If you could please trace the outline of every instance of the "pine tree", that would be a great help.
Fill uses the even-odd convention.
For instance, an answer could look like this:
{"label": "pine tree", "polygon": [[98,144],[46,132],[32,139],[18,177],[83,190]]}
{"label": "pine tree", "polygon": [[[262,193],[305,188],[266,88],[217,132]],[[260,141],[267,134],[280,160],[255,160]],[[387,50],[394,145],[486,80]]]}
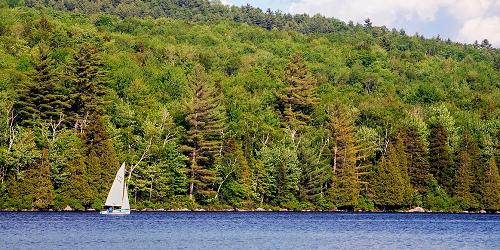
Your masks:
{"label": "pine tree", "polygon": [[326,138],[320,142],[302,137],[302,142],[298,151],[298,157],[300,161],[301,169],[301,177],[299,189],[300,193],[299,195],[302,200],[313,202],[318,202],[324,199],[326,184],[331,178],[329,168],[330,168],[327,159],[324,155],[329,154],[328,149],[328,141]]}
{"label": "pine tree", "polygon": [[310,73],[307,66],[303,60],[302,55],[296,54],[291,59],[285,71],[285,79],[286,87],[278,96],[281,102],[281,110],[284,123],[290,129],[295,130],[309,123],[311,119],[310,115],[313,111],[314,105],[318,103],[318,98],[315,97],[316,82]]}
{"label": "pine tree", "polygon": [[210,85],[202,67],[198,65],[194,69],[193,76],[191,80],[194,95],[187,107],[187,112],[186,121],[188,124],[187,138],[183,150],[189,158],[188,164],[189,168],[189,195],[192,200],[194,193],[206,198],[212,196],[216,193],[211,187],[216,180],[216,172],[210,168],[210,163],[217,154],[220,154],[222,143],[220,138],[223,128],[223,124],[222,115],[220,110],[219,97],[214,89]]}
{"label": "pine tree", "polygon": [[408,171],[410,179],[412,186],[416,189],[421,193],[425,193],[427,186],[427,180],[429,177],[429,167],[427,159],[427,155],[425,147],[418,134],[416,129],[412,127],[405,129],[403,138],[405,146],[405,152],[407,156],[408,167]]}
{"label": "pine tree", "polygon": [[119,166],[113,144],[106,130],[104,118],[100,116],[94,115],[90,117],[90,123],[88,128],[84,135],[85,143],[87,147],[87,153],[86,151],[87,159],[86,164],[89,183],[92,189],[92,197],[94,197],[94,201],[93,208],[100,208],[114,179],[115,174]]}
{"label": "pine tree", "polygon": [[400,164],[398,160],[397,152],[393,145],[389,144],[387,149],[387,153],[381,159],[375,167],[370,180],[370,197],[375,204],[385,208],[387,207],[392,208],[403,205],[405,192],[404,185],[404,181],[401,175],[401,170],[399,167]]}
{"label": "pine tree", "polygon": [[484,210],[495,211],[500,211],[500,178],[497,165],[495,160],[496,159],[492,158],[487,162],[487,166],[485,170],[481,179],[482,206]]}
{"label": "pine tree", "polygon": [[67,120],[70,126],[83,130],[86,125],[86,120],[91,115],[96,113],[100,115],[102,112],[101,104],[103,104],[102,97],[106,94],[105,87],[106,81],[105,76],[104,65],[99,56],[98,50],[95,46],[88,44],[83,44],[73,56],[68,69],[67,79],[69,83],[70,92],[69,96],[71,100]]}
{"label": "pine tree", "polygon": [[34,126],[40,121],[51,123],[59,121],[63,118],[64,111],[69,105],[66,98],[61,92],[57,82],[58,77],[55,71],[55,65],[54,61],[50,56],[48,47],[42,43],[38,47],[38,54],[33,58],[35,71],[29,74],[31,81],[26,84],[24,88],[20,90],[19,97],[14,106],[15,112],[20,125],[25,126]]}
{"label": "pine tree", "polygon": [[50,177],[50,164],[48,160],[48,150],[42,150],[42,156],[39,163],[32,168],[27,171],[22,182],[21,186],[27,196],[31,198],[31,203],[33,208],[40,209],[47,209],[51,207],[54,203],[55,195],[53,186]]}
{"label": "pine tree", "polygon": [[[87,169],[85,165],[85,158],[80,154],[81,149],[75,148],[71,150],[73,151],[72,160],[68,165],[65,170],[67,174],[66,178],[59,190],[62,200],[64,206],[68,205],[75,209],[82,210],[86,207],[90,207],[92,200],[92,189],[88,181]],[[80,146],[84,147],[83,145]]]}
{"label": "pine tree", "polygon": [[222,156],[219,160],[218,168],[219,174],[222,177],[219,183],[218,191],[223,188],[223,184],[226,188],[225,192],[229,194],[226,197],[230,204],[238,204],[243,201],[247,204],[251,201],[252,193],[252,183],[250,169],[241,147],[235,139],[229,139],[224,141]]}
{"label": "pine tree", "polygon": [[448,144],[448,135],[446,130],[443,125],[438,124],[431,127],[431,134],[429,142],[429,158],[430,172],[436,179],[441,186],[449,193],[451,193],[453,188],[453,180],[455,172],[451,155],[451,150]]}
{"label": "pine tree", "polygon": [[410,203],[414,202],[413,201],[413,197],[415,193],[415,189],[411,186],[411,179],[409,173],[408,159],[407,155],[405,151],[406,147],[404,143],[403,134],[403,130],[398,130],[391,140],[396,155],[402,181],[401,189],[402,189],[404,198],[403,205],[415,205]]}
{"label": "pine tree", "polygon": [[364,27],[367,28],[372,28],[372,24],[373,25],[370,19],[371,18],[368,18],[364,20]]}
{"label": "pine tree", "polygon": [[333,145],[332,152],[332,180],[329,195],[333,202],[338,207],[354,208],[357,204],[360,191],[360,185],[356,169],[356,154],[354,134],[354,127],[351,118],[347,115],[345,111],[335,110],[330,117],[330,127]]}
{"label": "pine tree", "polygon": [[[481,202],[481,196],[482,192],[481,190],[482,186],[481,182],[485,168],[486,162],[483,157],[480,150],[477,138],[471,135],[469,131],[465,131],[463,135],[462,142],[462,149],[460,150],[466,150],[470,157],[471,163],[471,169],[473,177],[473,183],[471,189],[472,194],[475,198],[474,201]],[[463,147],[467,147],[465,149]]]}
{"label": "pine tree", "polygon": [[475,183],[475,174],[473,170],[473,166],[474,160],[472,159],[471,152],[473,152],[474,144],[470,135],[466,130],[463,134],[461,147],[458,154],[457,162],[457,169],[455,185],[454,192],[454,197],[458,204],[463,209],[475,209],[479,208],[479,204],[476,196],[473,192],[473,187]]}

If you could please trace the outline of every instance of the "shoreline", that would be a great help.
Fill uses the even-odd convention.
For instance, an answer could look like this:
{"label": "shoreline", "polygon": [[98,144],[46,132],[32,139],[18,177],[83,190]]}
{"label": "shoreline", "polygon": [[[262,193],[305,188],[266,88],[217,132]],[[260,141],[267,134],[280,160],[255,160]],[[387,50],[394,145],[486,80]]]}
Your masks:
{"label": "shoreline", "polygon": [[[457,212],[443,211],[433,211],[429,210],[421,211],[411,211],[407,210],[405,211],[401,210],[399,211],[359,211],[337,210],[293,210],[281,209],[277,210],[267,209],[221,209],[192,209],[185,208],[181,209],[131,209],[131,212],[200,212],[213,213],[228,212],[233,212],[246,213],[244,212],[257,213],[393,213],[426,214],[430,213],[435,214],[441,213],[442,214],[500,214],[500,211],[488,212],[483,210],[479,211],[461,211]],[[84,210],[44,210],[30,209],[16,210],[0,209],[0,212],[49,212],[60,213],[58,212],[71,213],[79,212],[88,213],[95,213],[101,211],[92,209]]]}

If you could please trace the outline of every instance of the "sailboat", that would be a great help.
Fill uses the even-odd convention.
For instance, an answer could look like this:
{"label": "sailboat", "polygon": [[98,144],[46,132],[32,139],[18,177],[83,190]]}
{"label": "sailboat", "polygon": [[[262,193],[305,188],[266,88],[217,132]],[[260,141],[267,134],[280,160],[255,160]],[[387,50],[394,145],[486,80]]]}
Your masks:
{"label": "sailboat", "polygon": [[100,212],[101,214],[110,215],[126,215],[130,214],[130,207],[129,203],[127,186],[125,182],[125,163],[123,163],[118,171],[114,180],[111,188],[107,197],[105,205],[106,210]]}

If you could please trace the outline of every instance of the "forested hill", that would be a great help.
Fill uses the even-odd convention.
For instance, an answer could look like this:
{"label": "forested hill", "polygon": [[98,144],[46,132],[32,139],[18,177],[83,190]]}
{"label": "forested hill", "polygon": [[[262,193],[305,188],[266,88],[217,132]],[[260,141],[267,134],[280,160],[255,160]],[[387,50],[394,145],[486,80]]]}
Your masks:
{"label": "forested hill", "polygon": [[[251,208],[399,210],[419,206],[434,210],[500,210],[500,180],[498,164],[500,153],[500,53],[486,42],[479,45],[465,45],[412,36],[378,27],[347,25],[333,19],[265,13],[249,7],[231,8],[202,1],[113,1],[43,1],[48,7],[39,6],[38,1],[3,0],[0,7],[0,209],[62,209],[68,205],[76,209],[101,208],[121,162],[126,162],[131,205],[136,208],[231,208]],[[273,20],[289,20],[282,26],[265,27],[258,20],[262,15]],[[319,30],[306,30],[318,26]]]}

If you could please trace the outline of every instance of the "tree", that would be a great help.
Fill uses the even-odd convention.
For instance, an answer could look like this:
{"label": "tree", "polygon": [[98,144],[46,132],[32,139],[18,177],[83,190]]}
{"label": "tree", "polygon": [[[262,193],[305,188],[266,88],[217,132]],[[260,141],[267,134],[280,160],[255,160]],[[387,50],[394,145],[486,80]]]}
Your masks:
{"label": "tree", "polygon": [[402,176],[400,165],[398,158],[396,149],[393,144],[389,144],[387,148],[387,153],[381,159],[375,167],[370,180],[370,196],[375,204],[384,208],[388,207],[393,208],[403,205],[405,192],[404,184],[404,180]]}
{"label": "tree", "polygon": [[252,191],[251,174],[248,163],[240,146],[235,139],[231,139],[224,141],[224,145],[222,155],[219,159],[217,165],[220,178],[217,190],[217,196],[226,199],[228,204],[234,205],[238,205],[243,202],[250,202],[252,197]]}
{"label": "tree", "polygon": [[451,156],[451,150],[448,144],[448,134],[445,128],[441,124],[436,124],[431,126],[431,133],[429,143],[429,152],[430,172],[436,179],[441,186],[449,193],[451,193],[453,186],[453,179],[455,175],[455,170],[453,166],[453,162]]}
{"label": "tree", "polygon": [[327,186],[328,181],[331,180],[331,173],[329,163],[329,158],[330,154],[329,149],[329,142],[328,131],[323,129],[311,128],[302,136],[297,153],[301,171],[301,177],[299,185],[299,197],[304,201],[315,203],[322,203],[326,196]]}
{"label": "tree", "polygon": [[282,92],[278,96],[281,102],[281,112],[285,125],[292,130],[296,130],[303,126],[307,125],[311,119],[310,115],[313,110],[315,104],[317,104],[318,100],[315,96],[316,82],[310,73],[307,66],[304,62],[301,54],[295,54],[291,59],[285,71],[285,80],[286,86]]}
{"label": "tree", "polygon": [[84,130],[88,122],[88,117],[96,113],[101,115],[103,102],[102,97],[106,94],[105,87],[105,73],[103,69],[103,64],[99,56],[98,50],[94,45],[88,44],[83,44],[73,56],[68,68],[67,79],[69,83],[70,92],[69,96],[71,105],[68,111],[68,117],[67,121],[71,127],[80,129],[80,131]]}
{"label": "tree", "polygon": [[497,165],[495,160],[496,159],[492,158],[487,162],[487,166],[485,170],[481,179],[482,206],[484,210],[485,209],[491,211],[496,211],[500,210],[500,178]]}
{"label": "tree", "polygon": [[438,184],[436,179],[432,176],[430,176],[428,180],[428,187],[425,194],[423,201],[424,201],[424,206],[432,210],[437,211],[445,211],[451,207],[452,201],[449,197],[445,190],[441,188]]}
{"label": "tree", "polygon": [[60,120],[63,118],[64,110],[69,106],[66,98],[61,92],[58,83],[58,77],[55,71],[55,65],[54,61],[50,56],[49,49],[44,43],[38,45],[37,54],[33,57],[35,71],[29,74],[31,80],[20,91],[18,99],[14,106],[15,112],[20,125],[33,127],[41,121],[46,122],[51,124]]}
{"label": "tree", "polygon": [[216,180],[216,174],[214,170],[209,168],[210,163],[217,154],[220,154],[222,143],[220,139],[223,129],[223,123],[219,100],[220,97],[214,89],[214,87],[210,86],[209,80],[201,66],[197,64],[193,71],[191,82],[194,94],[187,106],[187,114],[185,120],[188,125],[187,137],[183,150],[188,157],[189,175],[189,197],[193,200],[193,195],[197,194],[204,198],[213,196],[215,192],[211,187]]}
{"label": "tree", "polygon": [[93,188],[89,184],[89,177],[87,173],[87,169],[85,163],[85,157],[83,157],[82,152],[85,152],[85,145],[81,144],[71,149],[71,160],[65,169],[65,174],[67,174],[64,181],[59,190],[61,207],[62,208],[68,205],[75,209],[82,210],[89,207],[92,203],[94,194],[92,192]]}
{"label": "tree", "polygon": [[354,208],[357,204],[360,191],[360,185],[356,169],[356,154],[353,123],[352,120],[345,110],[336,110],[331,113],[329,126],[331,133],[331,141],[333,145],[332,152],[332,179],[329,194],[330,198],[337,207],[341,207]]}
{"label": "tree", "polygon": [[372,28],[372,24],[373,25],[370,19],[371,18],[368,18],[364,20],[364,26],[367,28]]}
{"label": "tree", "polygon": [[400,187],[403,193],[403,205],[417,205],[413,199],[415,195],[416,190],[412,187],[411,180],[409,173],[409,166],[408,157],[405,151],[406,147],[403,137],[403,130],[398,130],[392,138],[390,142],[393,146],[395,152],[395,156],[397,160],[398,166],[402,180],[401,187]]}
{"label": "tree", "polygon": [[410,178],[411,183],[413,187],[421,193],[425,193],[427,186],[427,182],[429,175],[429,167],[427,159],[427,155],[425,147],[418,134],[416,129],[414,127],[410,127],[404,130],[403,138],[405,146],[405,152],[407,156],[408,166],[408,171]]}
{"label": "tree", "polygon": [[492,48],[492,46],[489,41],[488,39],[484,39],[481,43],[480,46],[481,48],[490,49]]}
{"label": "tree", "polygon": [[88,175],[90,187],[92,188],[92,197],[94,197],[92,207],[96,208],[100,208],[110,188],[115,176],[116,172],[119,167],[119,163],[116,158],[116,154],[111,140],[106,130],[103,116],[94,115],[89,118],[90,123],[88,128],[84,135],[84,138],[87,149],[86,155],[87,155],[86,167],[87,167],[86,171]]}
{"label": "tree", "polygon": [[48,152],[46,149],[42,151],[42,155],[40,161],[31,168],[26,171],[21,178],[17,180],[18,183],[11,188],[11,198],[16,199],[20,202],[24,202],[26,207],[24,208],[49,209],[54,203],[55,195],[52,183],[50,179],[50,168],[48,160]]}
{"label": "tree", "polygon": [[475,174],[473,170],[474,162],[472,155],[474,151],[474,146],[476,146],[470,135],[467,131],[464,131],[463,134],[461,147],[458,154],[457,163],[456,161],[457,167],[456,178],[454,189],[454,197],[458,205],[463,209],[475,209],[479,208],[479,204],[476,196],[473,191],[473,187],[475,183]]}
{"label": "tree", "polygon": [[267,172],[267,179],[265,183],[267,187],[266,194],[268,201],[277,206],[286,206],[293,209],[290,205],[296,202],[296,198],[299,190],[300,170],[296,147],[290,136],[286,133],[285,137],[274,145],[264,146],[259,153],[259,158],[262,160],[263,166]]}

